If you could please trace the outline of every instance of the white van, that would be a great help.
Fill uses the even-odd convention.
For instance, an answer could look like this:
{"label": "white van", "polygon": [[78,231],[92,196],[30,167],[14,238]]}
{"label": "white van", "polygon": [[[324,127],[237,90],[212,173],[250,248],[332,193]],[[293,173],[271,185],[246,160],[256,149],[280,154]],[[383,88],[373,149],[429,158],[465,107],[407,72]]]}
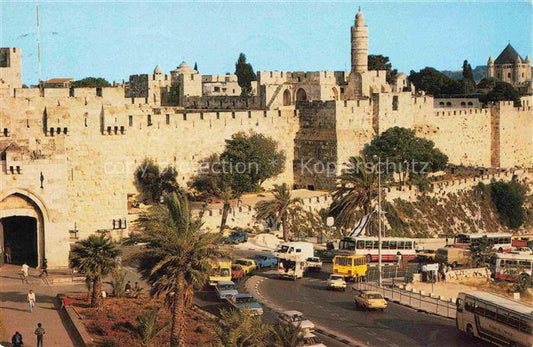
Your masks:
{"label": "white van", "polygon": [[306,242],[284,242],[279,245],[275,256],[279,257],[283,255],[295,255],[300,256],[304,261],[308,258],[314,257],[314,247],[312,243]]}

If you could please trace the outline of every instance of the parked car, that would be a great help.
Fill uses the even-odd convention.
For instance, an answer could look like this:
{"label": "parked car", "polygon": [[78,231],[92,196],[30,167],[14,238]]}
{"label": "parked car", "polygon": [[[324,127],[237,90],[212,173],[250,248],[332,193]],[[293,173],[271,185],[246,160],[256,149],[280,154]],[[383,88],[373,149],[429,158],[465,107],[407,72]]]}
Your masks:
{"label": "parked car", "polygon": [[277,265],[278,260],[276,256],[272,254],[266,253],[259,253],[255,255],[254,254],[254,259],[253,259],[257,267],[258,268],[271,267]]}
{"label": "parked car", "polygon": [[252,259],[241,258],[234,261],[234,264],[240,265],[241,266],[243,270],[245,275],[251,274],[250,273],[254,270],[255,270],[257,266],[256,265],[254,260]]}
{"label": "parked car", "polygon": [[528,247],[517,247],[517,248],[511,251],[511,253],[515,254],[526,255],[532,255],[533,253],[532,249]]}
{"label": "parked car", "polygon": [[330,290],[340,290],[345,291],[346,289],[346,282],[344,276],[341,275],[331,274],[327,281],[327,289]]}
{"label": "parked car", "polygon": [[310,271],[320,271],[322,267],[322,262],[319,257],[310,257],[306,259],[307,265],[307,269]]}
{"label": "parked car", "polygon": [[415,257],[415,261],[421,262],[423,263],[432,262],[435,260],[436,252],[435,250],[417,250],[416,253]]}
{"label": "parked car", "polygon": [[231,269],[231,275],[232,279],[239,279],[244,277],[245,275],[244,271],[241,265],[236,264],[232,264]]}
{"label": "parked car", "polygon": [[235,283],[232,281],[219,281],[217,284],[216,288],[216,292],[219,299],[219,300],[230,299],[238,294]]}
{"label": "parked car", "polygon": [[295,326],[300,326],[304,332],[308,332],[313,331],[315,327],[313,323],[309,320],[305,318],[301,312],[293,310],[288,310],[290,311],[285,311],[280,314],[278,318],[281,324],[291,324]]}
{"label": "parked car", "polygon": [[380,309],[383,311],[387,306],[387,302],[380,293],[372,291],[361,291],[361,293],[355,296],[354,301],[357,308],[368,309]]}
{"label": "parked car", "polygon": [[248,240],[248,233],[241,231],[233,231],[231,234],[223,239],[223,243],[230,244],[237,244],[245,242]]}
{"label": "parked car", "polygon": [[251,295],[246,293],[241,294],[237,294],[236,296],[229,300],[230,304],[236,309],[240,311],[248,310],[252,315],[263,315],[263,309],[260,303]]}
{"label": "parked car", "polygon": [[305,347],[326,347],[326,345],[322,343],[322,341],[314,334],[310,332],[308,332],[304,334],[304,342],[302,346]]}

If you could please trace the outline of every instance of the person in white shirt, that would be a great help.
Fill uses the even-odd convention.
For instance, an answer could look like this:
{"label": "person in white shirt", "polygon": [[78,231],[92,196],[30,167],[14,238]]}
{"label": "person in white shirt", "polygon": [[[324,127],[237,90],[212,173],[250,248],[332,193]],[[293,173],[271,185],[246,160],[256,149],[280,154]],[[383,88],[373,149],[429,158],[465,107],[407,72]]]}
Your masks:
{"label": "person in white shirt", "polygon": [[25,263],[24,263],[21,268],[22,276],[22,282],[25,283],[30,283],[28,282],[29,272],[29,266]]}
{"label": "person in white shirt", "polygon": [[29,307],[30,312],[33,312],[33,307],[34,309],[36,299],[35,294],[30,288],[28,295],[27,296]]}

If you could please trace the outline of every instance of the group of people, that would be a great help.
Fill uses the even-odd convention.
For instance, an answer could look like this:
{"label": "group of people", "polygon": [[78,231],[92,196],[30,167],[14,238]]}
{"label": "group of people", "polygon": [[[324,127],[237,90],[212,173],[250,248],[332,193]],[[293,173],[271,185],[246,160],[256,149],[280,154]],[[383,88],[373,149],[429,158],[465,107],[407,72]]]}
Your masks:
{"label": "group of people", "polygon": [[438,270],[428,268],[428,264],[426,263],[419,262],[417,268],[417,272],[421,274],[421,282],[437,282],[446,280],[446,273],[450,271],[452,268],[442,263],[438,263]]}
{"label": "group of people", "polygon": [[[45,284],[49,285],[48,278],[47,264],[47,260],[48,259],[44,258],[42,263],[41,270],[39,277],[43,282]],[[25,263],[21,266],[21,273],[22,283],[30,284],[29,283],[28,279],[29,277],[29,271],[30,267]]]}
{"label": "group of people", "polygon": [[135,282],[133,287],[132,288],[131,281],[128,281],[125,286],[125,290],[126,296],[136,297],[136,294],[134,293],[138,293],[140,288],[138,282]]}
{"label": "group of people", "polygon": [[[45,329],[43,328],[41,323],[38,323],[36,328],[34,332],[37,338],[37,347],[43,347],[43,342],[45,333]],[[16,331],[14,335],[12,337],[11,342],[14,347],[20,347],[24,345],[23,340],[23,338],[20,332]]]}

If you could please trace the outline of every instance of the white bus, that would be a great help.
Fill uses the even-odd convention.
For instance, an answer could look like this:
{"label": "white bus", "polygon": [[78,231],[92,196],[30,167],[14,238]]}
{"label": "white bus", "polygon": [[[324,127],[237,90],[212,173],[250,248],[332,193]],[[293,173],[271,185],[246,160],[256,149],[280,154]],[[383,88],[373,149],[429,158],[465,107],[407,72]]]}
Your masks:
{"label": "white bus", "polygon": [[[395,261],[399,252],[401,255],[403,260],[414,260],[416,253],[416,241],[412,238],[386,237],[382,237],[382,248],[381,253],[382,257],[382,261]],[[378,260],[378,237],[362,236],[350,238],[348,237],[342,239],[339,243],[339,251],[349,251],[366,256],[367,263]]]}
{"label": "white bus", "polygon": [[480,291],[458,293],[457,306],[456,325],[459,330],[464,332],[471,337],[476,337],[499,346],[533,346],[533,306],[522,303],[505,298],[498,295]]}
{"label": "white bus", "polygon": [[493,250],[500,252],[509,252],[511,249],[511,242],[512,234],[508,233],[476,233],[472,234],[458,234],[454,236],[454,246],[462,248],[468,248],[472,245],[474,245],[482,239],[486,237],[493,247]]}
{"label": "white bus", "polygon": [[533,264],[533,255],[512,254],[502,253],[498,253],[495,257],[491,269],[493,275],[495,279],[515,281],[522,276],[532,276]]}

